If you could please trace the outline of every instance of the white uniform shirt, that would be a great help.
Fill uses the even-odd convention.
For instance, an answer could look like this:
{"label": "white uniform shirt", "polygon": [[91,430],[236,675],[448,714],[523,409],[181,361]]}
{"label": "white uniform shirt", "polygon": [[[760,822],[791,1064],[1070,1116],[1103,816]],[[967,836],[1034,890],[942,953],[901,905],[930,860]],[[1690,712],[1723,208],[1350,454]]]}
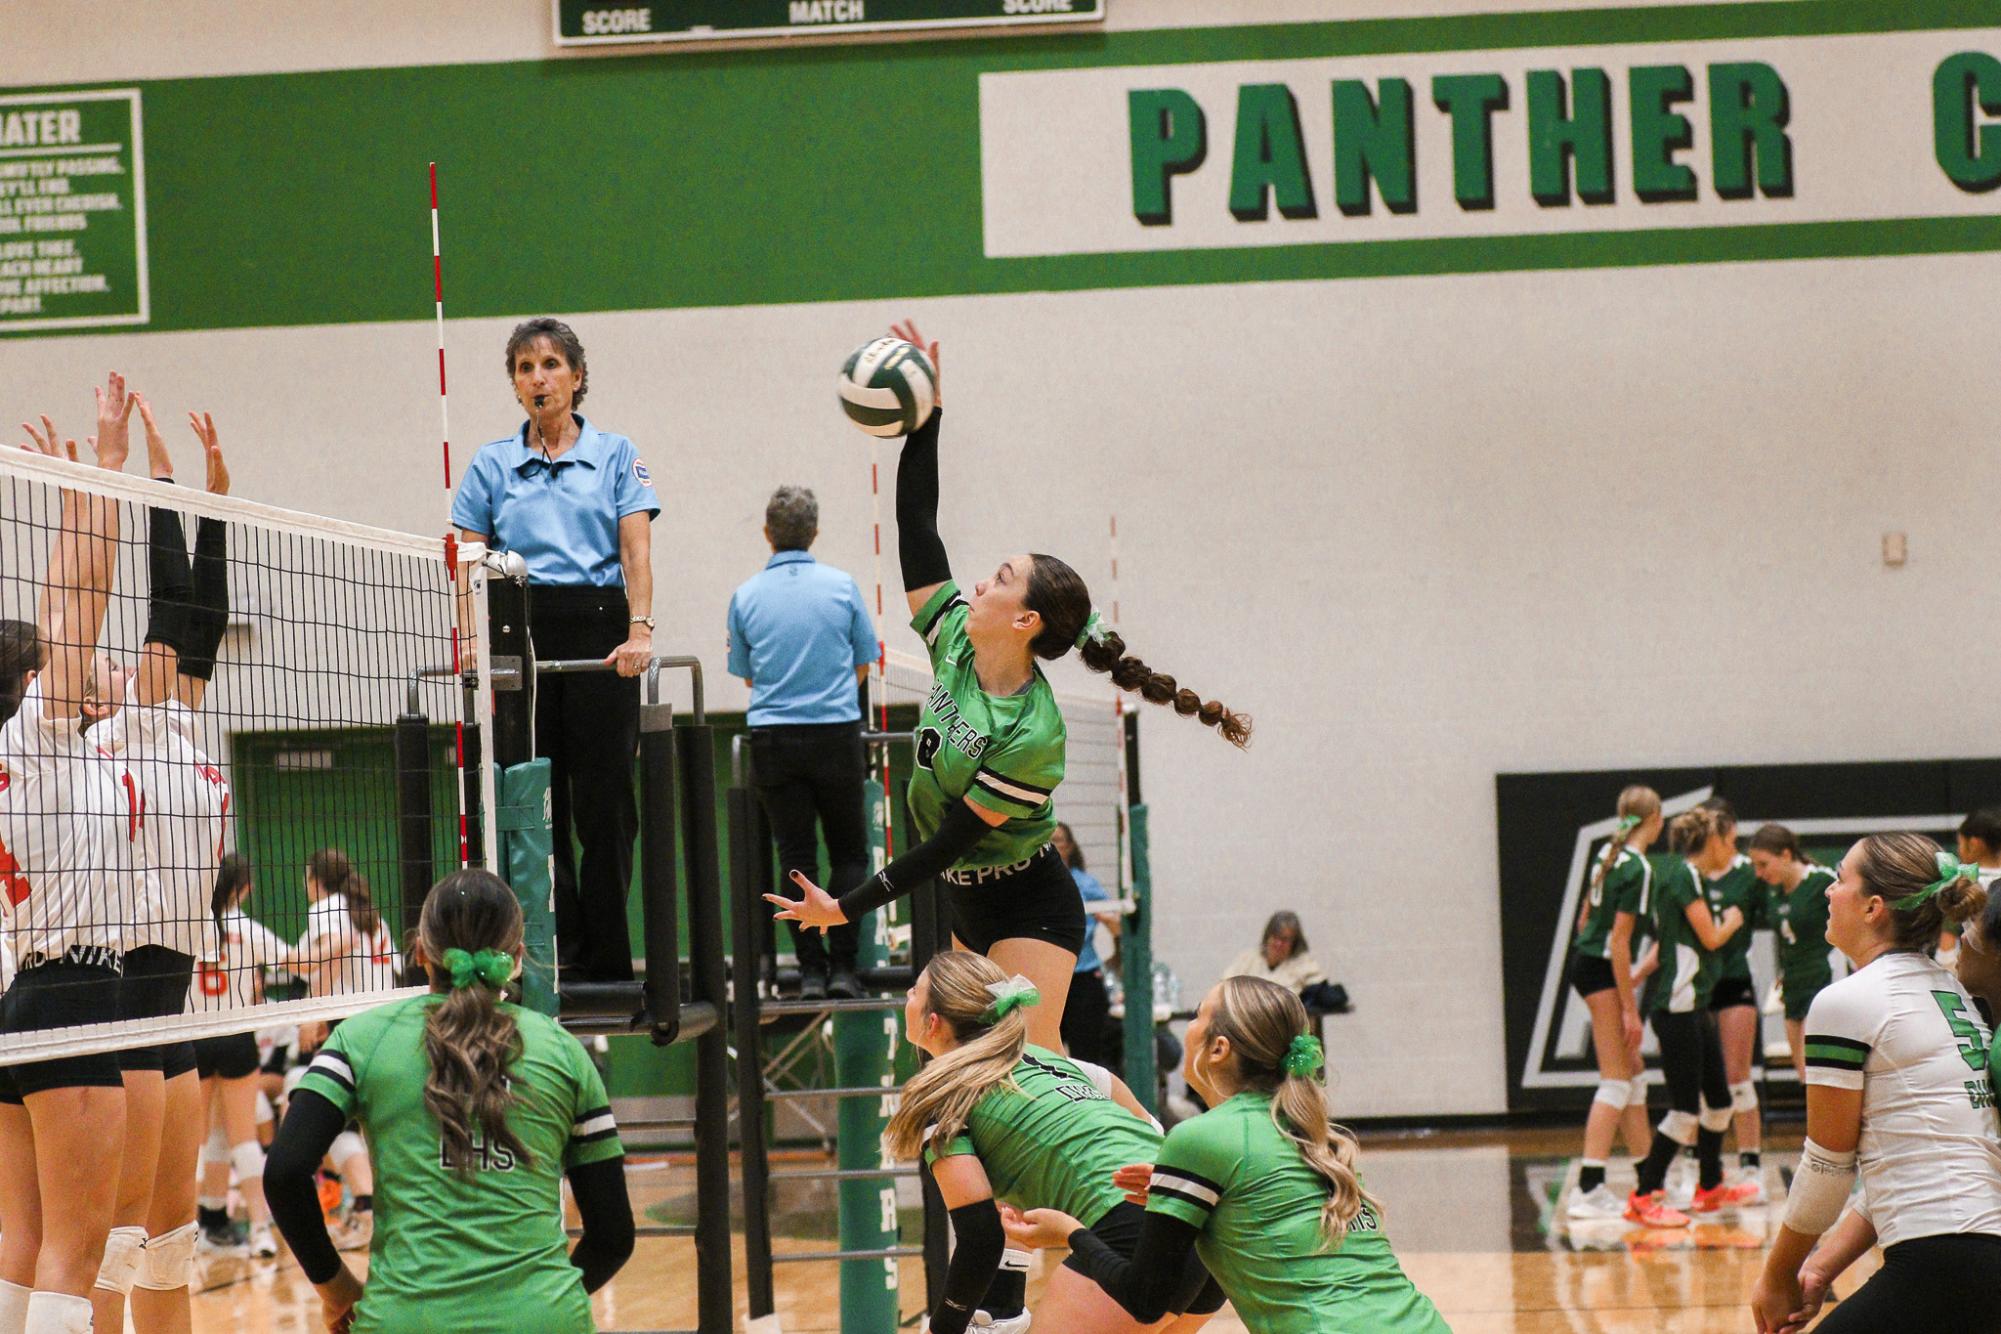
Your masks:
{"label": "white uniform shirt", "polygon": [[1991,1033],[1955,976],[1925,955],[1901,952],[1882,956],[1816,995],[1805,1022],[1806,1083],[1864,1092],[1858,1158],[1869,1213],[1883,1246],[1926,1236],[1967,1233],[2001,1235],[2001,1130],[1987,1064]]}
{"label": "white uniform shirt", "polygon": [[194,743],[193,713],[174,699],[152,707],[138,704],[136,678],[117,714],[92,728],[90,736],[99,746],[123,759],[137,783],[145,817],[140,844],[142,901],[133,932],[127,934],[126,950],[154,944],[209,962],[216,958],[216,931],[210,911],[212,892],[226,838],[231,791],[222,773]]}
{"label": "white uniform shirt", "polygon": [[297,948],[297,968],[302,972],[309,970],[311,995],[322,996],[383,990],[395,987],[403,965],[385,921],[379,919],[375,931],[363,935],[352,924],[346,895],[331,894],[311,905],[307,929]]}
{"label": "white uniform shirt", "polygon": [[0,730],[0,914],[4,914],[6,938],[16,965],[33,955],[54,959],[73,946],[124,950],[123,931],[135,913],[138,845],[144,816],[134,781],[123,766],[91,743],[75,719],[47,716],[39,678],[30,685],[15,715]]}
{"label": "white uniform shirt", "polygon": [[194,1013],[211,1013],[219,1010],[248,1008],[260,1002],[254,985],[262,968],[277,964],[289,951],[280,938],[237,908],[224,912],[221,924],[221,947],[215,960],[202,962],[191,981],[189,1008]]}

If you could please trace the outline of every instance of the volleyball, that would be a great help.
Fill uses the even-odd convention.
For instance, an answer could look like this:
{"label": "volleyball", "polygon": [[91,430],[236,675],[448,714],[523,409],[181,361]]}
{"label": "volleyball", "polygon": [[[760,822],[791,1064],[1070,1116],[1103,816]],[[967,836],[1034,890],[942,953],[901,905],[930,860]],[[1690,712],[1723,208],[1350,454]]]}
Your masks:
{"label": "volleyball", "polygon": [[875,437],[901,437],[924,426],[936,403],[936,370],[922,350],[905,340],[893,337],[880,337],[859,347],[845,360],[838,378],[839,403],[849,420],[861,430]]}

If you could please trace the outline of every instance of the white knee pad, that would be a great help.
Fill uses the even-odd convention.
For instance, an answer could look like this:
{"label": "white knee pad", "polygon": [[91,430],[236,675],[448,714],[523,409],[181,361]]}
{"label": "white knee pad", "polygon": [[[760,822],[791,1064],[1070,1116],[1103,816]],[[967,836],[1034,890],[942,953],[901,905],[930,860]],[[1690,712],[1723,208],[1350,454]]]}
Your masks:
{"label": "white knee pad", "polygon": [[360,1135],[352,1131],[342,1131],[332,1142],[328,1155],[337,1170],[345,1171],[345,1165],[357,1154],[366,1154],[366,1146]]}
{"label": "white knee pad", "polygon": [[94,1287],[128,1295],[134,1285],[147,1236],[145,1228],[136,1226],[113,1227],[107,1235],[99,1272]]}
{"label": "white knee pad", "polygon": [[1734,1113],[1729,1105],[1718,1107],[1712,1105],[1704,1098],[1701,1103],[1699,1122],[1701,1129],[1714,1133],[1722,1133],[1730,1128]]}
{"label": "white knee pad", "polygon": [[1643,1072],[1634,1076],[1629,1082],[1630,1090],[1628,1102],[1628,1106],[1646,1107],[1648,1099],[1648,1079],[1646,1074]]}
{"label": "white knee pad", "polygon": [[1731,1095],[1731,1108],[1733,1113],[1756,1112],[1760,1106],[1755,1082],[1747,1080],[1729,1086]]}
{"label": "white knee pad", "polygon": [[144,1261],[135,1286],[152,1291],[175,1291],[189,1287],[192,1277],[198,1227],[196,1223],[190,1222],[167,1233],[148,1238],[144,1247]]}
{"label": "white knee pad", "polygon": [[260,1126],[272,1123],[275,1118],[275,1113],[271,1102],[266,1092],[260,1088],[256,1094],[255,1124]]}
{"label": "white knee pad", "polygon": [[219,1121],[212,1125],[209,1136],[203,1143],[200,1155],[200,1160],[203,1167],[222,1164],[229,1161],[229,1147],[224,1129]]}
{"label": "white knee pad", "polygon": [[1692,1146],[1697,1140],[1698,1118],[1684,1111],[1672,1110],[1664,1115],[1658,1125],[1659,1132],[1676,1143],[1685,1147]]}
{"label": "white knee pad", "polygon": [[32,1288],[0,1280],[0,1334],[23,1334]]}
{"label": "white knee pad", "polygon": [[255,1141],[247,1141],[230,1149],[230,1161],[235,1176],[240,1183],[261,1178],[265,1165],[265,1150]]}
{"label": "white knee pad", "polygon": [[1602,1079],[1597,1086],[1593,1099],[1593,1103],[1605,1105],[1616,1110],[1623,1110],[1628,1104],[1630,1097],[1630,1081]]}
{"label": "white knee pad", "polygon": [[26,1306],[25,1334],[91,1334],[93,1327],[92,1309],[88,1299],[54,1292],[38,1291],[33,1293]]}

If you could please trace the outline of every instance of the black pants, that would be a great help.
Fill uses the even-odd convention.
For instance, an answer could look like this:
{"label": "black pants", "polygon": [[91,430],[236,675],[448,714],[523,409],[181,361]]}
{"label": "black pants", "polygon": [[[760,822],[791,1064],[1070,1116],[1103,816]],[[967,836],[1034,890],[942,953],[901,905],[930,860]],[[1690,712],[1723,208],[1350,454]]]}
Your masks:
{"label": "black pants", "polygon": [[[551,761],[554,884],[559,962],[591,981],[630,980],[633,975],[627,909],[638,820],[634,783],[639,714],[639,680],[607,674],[541,676],[536,685],[535,748]],[[624,588],[534,586],[530,591],[530,632],[537,659],[603,659],[629,636],[629,612]]]}
{"label": "black pants", "polygon": [[[1731,1099],[1715,1016],[1705,1010],[1677,1013],[1655,1010],[1650,1017],[1660,1048],[1660,1063],[1672,1110],[1699,1117],[1705,1101],[1712,1108],[1730,1108]],[[1676,1150],[1657,1129],[1652,1150],[1638,1167],[1642,1192],[1658,1189]],[[1715,1185],[1720,1172],[1721,1131],[1698,1130],[1697,1147],[1700,1157],[1704,1188]]]}
{"label": "black pants", "polygon": [[[789,879],[794,869],[817,881],[819,840],[824,837],[830,866],[823,888],[836,897],[858,886],[867,875],[869,856],[864,805],[866,758],[859,722],[821,725],[787,725],[752,728],[750,738],[755,783],[778,847],[781,891],[791,897],[798,892]],[[831,929],[824,944],[818,931],[800,928],[793,933],[801,971],[826,971],[831,950],[833,964],[851,968],[856,962],[861,923],[851,923]]]}
{"label": "black pants", "polygon": [[1857,1292],[1834,1308],[1816,1328],[1819,1334],[1882,1334],[1889,1331],[1952,1331],[1956,1334],[2001,1334],[2001,1305],[1996,1302],[1996,1275],[2001,1273],[2001,1235],[1949,1234],[1915,1238],[1885,1249],[1882,1266]]}
{"label": "black pants", "polygon": [[1107,1028],[1110,1006],[1102,968],[1072,973],[1061,1024],[1061,1036],[1071,1056],[1100,1065],[1107,1065]]}

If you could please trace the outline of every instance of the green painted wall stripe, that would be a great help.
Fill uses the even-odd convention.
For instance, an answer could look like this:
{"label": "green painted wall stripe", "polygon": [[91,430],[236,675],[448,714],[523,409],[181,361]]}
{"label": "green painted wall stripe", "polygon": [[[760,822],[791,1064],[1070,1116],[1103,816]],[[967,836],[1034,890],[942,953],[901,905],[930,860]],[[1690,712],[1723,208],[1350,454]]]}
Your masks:
{"label": "green painted wall stripe", "polygon": [[[1992,6],[1963,0],[1785,0],[1781,2],[792,49],[143,82],[154,331],[429,319],[431,299],[426,161],[440,160],[448,315],[472,317],[1253,281],[2001,250],[2001,222],[1991,218],[1826,223],[988,260],[981,251],[978,77],[983,71],[1324,56],[1356,53],[1954,28],[1995,23]],[[895,134],[855,134],[855,124],[906,128]]]}

